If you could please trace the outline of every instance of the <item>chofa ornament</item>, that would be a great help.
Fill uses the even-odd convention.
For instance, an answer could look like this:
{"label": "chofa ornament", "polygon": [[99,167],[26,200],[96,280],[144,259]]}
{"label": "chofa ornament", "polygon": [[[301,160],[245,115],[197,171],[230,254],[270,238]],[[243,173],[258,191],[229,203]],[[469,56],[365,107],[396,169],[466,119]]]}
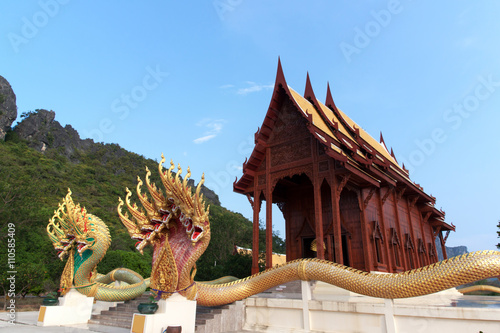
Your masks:
{"label": "chofa ornament", "polygon": [[[115,300],[130,299],[123,289],[116,290],[102,283],[112,279],[133,277],[137,279],[132,288],[135,292],[151,283],[151,287],[161,299],[167,298],[176,292],[205,306],[213,306],[231,303],[248,297],[280,284],[295,280],[318,280],[367,296],[385,298],[402,298],[426,295],[467,283],[500,275],[500,251],[474,252],[403,273],[381,274],[372,274],[324,260],[312,259],[298,259],[246,278],[224,283],[195,282],[194,278],[196,273],[196,262],[208,246],[210,239],[209,209],[205,205],[200,190],[204,180],[203,176],[195,191],[188,185],[189,169],[183,181],[180,177],[182,171],[179,165],[177,174],[173,174],[174,165],[171,161],[169,170],[163,170],[164,155],[157,169],[165,190],[159,189],[150,179],[151,172],[146,168],[146,185],[149,195],[142,192],[143,181],[138,177],[137,194],[141,207],[131,203],[132,192],[128,188],[125,202],[119,198],[118,215],[132,238],[137,240],[136,247],[140,252],[148,243],[154,247],[151,280],[138,277],[131,271],[123,272],[116,270],[105,276],[95,275],[95,267],[101,259],[110,243],[109,233],[104,223],[99,219],[73,203],[69,193],[47,227],[49,235],[61,258],[69,257],[61,282],[61,288],[70,288],[72,280],[77,291],[98,299],[111,300],[111,293]],[[129,213],[121,211],[125,204]]]}

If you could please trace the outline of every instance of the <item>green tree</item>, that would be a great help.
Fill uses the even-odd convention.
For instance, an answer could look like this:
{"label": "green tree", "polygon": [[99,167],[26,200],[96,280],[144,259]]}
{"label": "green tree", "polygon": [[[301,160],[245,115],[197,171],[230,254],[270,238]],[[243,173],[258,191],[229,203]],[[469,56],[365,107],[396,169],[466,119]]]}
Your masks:
{"label": "green tree", "polygon": [[47,272],[45,267],[42,263],[36,262],[25,262],[17,267],[16,284],[16,291],[18,295],[24,298],[28,293],[35,294],[37,295],[44,291],[43,288],[44,277]]}
{"label": "green tree", "polygon": [[[497,227],[499,230],[499,231],[497,231],[498,238],[500,238],[500,224],[500,220],[497,225]],[[500,243],[499,243],[495,246],[500,249]]]}

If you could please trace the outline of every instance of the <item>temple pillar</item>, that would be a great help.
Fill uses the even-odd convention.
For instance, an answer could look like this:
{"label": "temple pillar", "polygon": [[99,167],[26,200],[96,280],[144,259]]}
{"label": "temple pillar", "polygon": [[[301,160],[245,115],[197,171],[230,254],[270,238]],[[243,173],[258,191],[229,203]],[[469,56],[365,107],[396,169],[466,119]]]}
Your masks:
{"label": "temple pillar", "polygon": [[319,259],[325,259],[324,254],[324,247],[323,224],[322,208],[321,187],[321,183],[319,179],[315,175],[314,184],[314,196],[315,218],[315,233],[316,237],[317,257]]}
{"label": "temple pillar", "polygon": [[272,258],[272,205],[273,201],[272,196],[272,188],[270,171],[271,169],[271,151],[270,147],[266,147],[266,191],[265,195],[266,203],[266,269],[273,267]]}
{"label": "temple pillar", "polygon": [[365,264],[365,270],[369,272],[375,270],[375,267],[373,257],[373,253],[372,249],[373,249],[368,233],[369,227],[367,221],[363,197],[363,189],[360,189],[358,197],[358,204],[361,211],[360,213],[361,225],[361,230],[363,246],[363,252],[366,259]]}
{"label": "temple pillar", "polygon": [[445,260],[448,259],[445,245],[445,242],[443,238],[442,231],[439,232],[439,237],[442,250],[443,255],[443,259]]}
{"label": "temple pillar", "polygon": [[[387,229],[384,213],[382,200],[381,202],[381,189],[380,187],[377,191],[376,196],[378,197],[377,204],[379,212],[380,219],[384,240],[384,247],[387,257],[387,266],[388,272],[395,272],[396,269],[393,267],[392,261],[391,250],[389,246],[390,239],[387,234],[387,232],[389,229],[388,227]],[[394,266],[397,264],[395,263],[394,262]]]}
{"label": "temple pillar", "polygon": [[343,258],[342,235],[339,201],[340,201],[340,193],[338,193],[338,187],[337,180],[335,175],[333,165],[331,168],[331,195],[333,214],[333,228],[334,238],[335,256],[334,261],[340,264],[344,264]]}
{"label": "temple pillar", "polygon": [[411,269],[409,263],[407,262],[407,258],[406,253],[407,251],[405,243],[404,234],[402,233],[401,226],[401,222],[399,216],[398,204],[397,197],[395,193],[395,191],[388,187],[387,191],[392,191],[391,195],[394,203],[394,207],[396,222],[396,229],[399,235],[400,239],[402,239],[403,244],[401,244],[402,252],[402,260],[403,266],[405,271]]}
{"label": "temple pillar", "polygon": [[[410,230],[410,234],[414,243],[415,247],[417,248],[413,250],[416,255],[416,259],[415,264],[416,262],[416,267],[421,267],[425,265],[422,261],[421,263],[421,258],[419,254],[418,243],[418,237],[416,237],[414,227],[414,221],[412,221],[411,212],[411,208],[408,202],[408,200],[404,200],[405,204],[406,204],[407,216]],[[398,203],[402,198],[402,194],[397,196],[398,198]],[[403,191],[404,193],[404,190],[400,190]]]}
{"label": "temple pillar", "polygon": [[251,274],[255,274],[259,272],[259,215],[261,202],[260,197],[260,191],[257,190],[257,186],[254,186],[254,191],[253,214],[253,233],[252,256],[252,269]]}

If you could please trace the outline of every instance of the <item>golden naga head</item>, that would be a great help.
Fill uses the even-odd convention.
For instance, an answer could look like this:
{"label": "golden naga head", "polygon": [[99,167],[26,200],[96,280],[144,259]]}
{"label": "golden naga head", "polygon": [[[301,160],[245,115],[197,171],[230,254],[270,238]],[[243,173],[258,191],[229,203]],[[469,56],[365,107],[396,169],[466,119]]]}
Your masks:
{"label": "golden naga head", "polygon": [[[163,154],[158,169],[165,191],[157,188],[155,184],[150,182],[151,171],[146,167],[146,186],[149,193],[149,197],[140,190],[144,182],[139,176],[136,191],[142,208],[130,202],[132,192],[127,188],[125,202],[120,197],[117,209],[120,218],[132,238],[137,240],[136,247],[141,253],[146,245],[156,243],[161,237],[168,236],[172,228],[182,227],[193,246],[210,234],[209,216],[209,207],[205,208],[203,197],[200,193],[201,187],[204,182],[204,175],[193,193],[191,187],[187,185],[191,173],[188,167],[186,177],[181,181],[182,170],[179,164],[177,173],[173,175],[174,164],[171,160],[169,170],[162,169],[165,158]],[[125,203],[132,218],[126,212],[122,214],[122,207]]]}
{"label": "golden naga head", "polygon": [[87,213],[86,208],[74,203],[71,196],[72,192],[68,188],[68,193],[60,204],[58,208],[54,213],[53,217],[50,219],[46,229],[55,249],[58,251],[58,255],[61,260],[70,253],[71,249],[75,248],[81,255],[85,250],[90,248],[95,244],[97,236],[95,226],[93,222],[93,215]]}

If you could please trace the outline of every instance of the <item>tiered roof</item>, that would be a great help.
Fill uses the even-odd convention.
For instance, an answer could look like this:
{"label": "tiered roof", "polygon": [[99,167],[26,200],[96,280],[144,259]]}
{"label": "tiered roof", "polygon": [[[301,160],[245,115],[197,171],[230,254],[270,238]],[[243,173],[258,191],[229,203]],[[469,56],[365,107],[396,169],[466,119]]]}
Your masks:
{"label": "tiered roof", "polygon": [[430,222],[439,224],[443,230],[454,230],[455,227],[444,222],[444,211],[434,208],[435,198],[425,193],[422,187],[410,180],[408,170],[398,164],[393,151],[389,152],[381,135],[380,142],[378,142],[336,106],[333,100],[329,85],[327,89],[327,96],[324,104],[316,99],[308,74],[307,76],[304,97],[287,85],[280,61],[278,61],[278,69],[272,99],[263,123],[255,135],[255,146],[253,152],[243,165],[243,176],[234,182],[234,192],[252,194],[249,190],[253,187],[255,174],[265,157],[266,144],[271,134],[281,106],[285,99],[289,99],[302,116],[306,119],[309,132],[323,145],[326,153],[334,159],[341,162],[346,169],[357,177],[364,184],[377,187],[388,186],[403,191],[407,195],[416,196],[416,201],[426,205],[425,211],[429,212]]}

